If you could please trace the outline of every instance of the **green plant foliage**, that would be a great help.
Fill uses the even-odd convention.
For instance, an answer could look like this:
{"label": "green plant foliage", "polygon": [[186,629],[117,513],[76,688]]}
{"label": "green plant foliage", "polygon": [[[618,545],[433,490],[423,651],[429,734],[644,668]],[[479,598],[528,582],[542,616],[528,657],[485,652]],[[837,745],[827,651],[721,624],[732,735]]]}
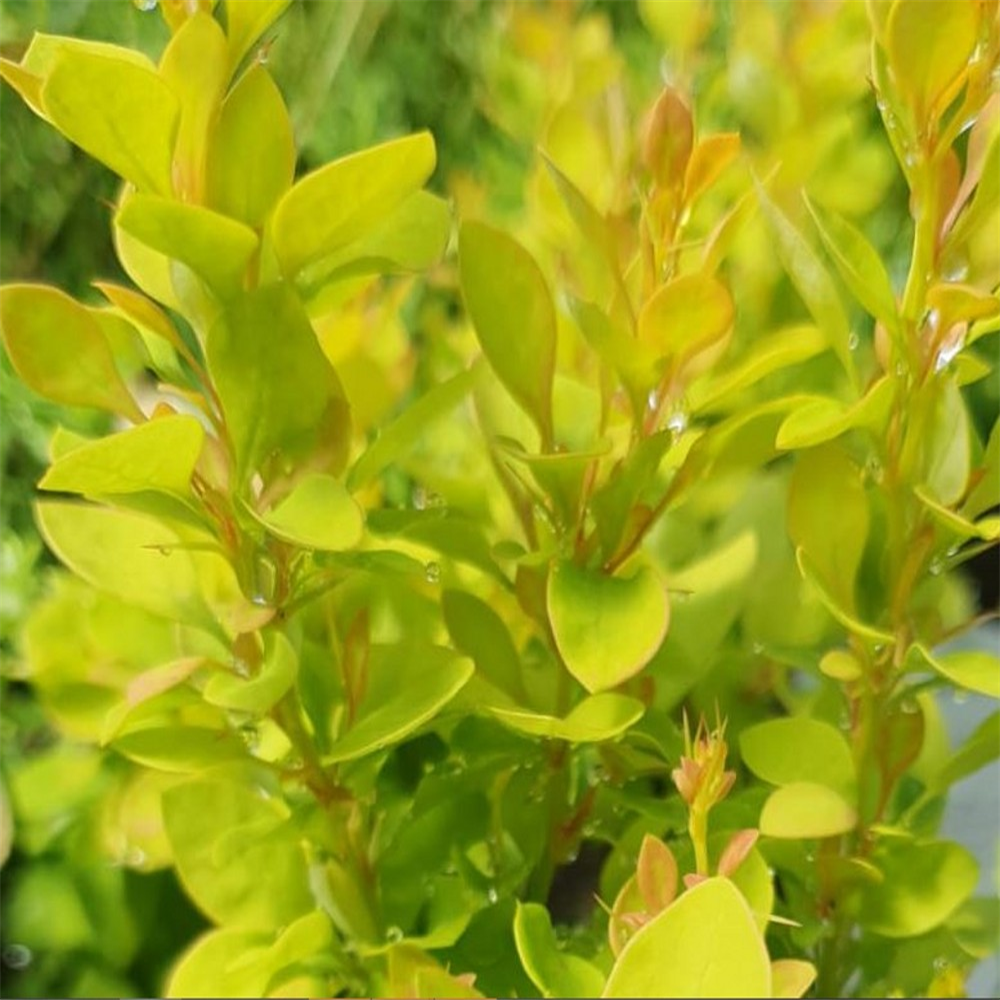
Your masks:
{"label": "green plant foliage", "polygon": [[[973,967],[996,950],[997,904],[969,851],[940,830],[951,789],[998,757],[998,713],[953,747],[938,696],[1000,698],[1000,661],[990,650],[949,643],[996,611],[976,608],[960,569],[1000,541],[995,345],[999,326],[997,3],[918,0],[834,4],[292,4],[287,0],[160,0],[155,17],[125,8],[107,31],[55,4],[48,31],[4,52],[0,74],[34,121],[17,127],[57,142],[82,199],[99,206],[114,260],[35,278],[62,218],[27,220],[20,262],[0,291],[5,463],[22,481],[1,536],[3,700],[0,860],[5,869],[3,960],[27,995],[748,997],[962,995]],[[435,54],[397,62],[399,32],[419,27]],[[86,156],[114,174],[117,190],[91,181]],[[318,107],[326,91],[340,101],[336,131]],[[6,4],[4,30],[26,13]]]}

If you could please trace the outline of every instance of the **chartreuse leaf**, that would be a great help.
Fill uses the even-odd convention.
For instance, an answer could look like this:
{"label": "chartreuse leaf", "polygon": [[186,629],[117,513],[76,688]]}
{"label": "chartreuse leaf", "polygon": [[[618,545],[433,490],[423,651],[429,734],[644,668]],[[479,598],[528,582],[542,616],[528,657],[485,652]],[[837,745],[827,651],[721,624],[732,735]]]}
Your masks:
{"label": "chartreuse leaf", "polygon": [[328,299],[323,293],[324,286],[331,288],[335,295],[344,279],[362,275],[422,271],[438,260],[445,249],[451,232],[451,211],[444,200],[422,189],[409,196],[382,224],[373,231],[303,270],[298,280],[310,299],[310,313],[316,314],[322,311]]}
{"label": "chartreuse leaf", "polygon": [[788,517],[789,532],[794,543],[804,551],[824,584],[841,606],[851,613],[855,607],[854,591],[856,575],[867,540],[869,523],[868,503],[859,469],[845,452],[833,445],[803,452],[798,459],[789,488]]}
{"label": "chartreuse leaf", "polygon": [[954,377],[940,377],[929,381],[914,395],[909,413],[910,423],[900,458],[900,464],[905,476],[939,504],[949,507],[958,504],[966,493],[971,467],[969,415],[961,392]]}
{"label": "chartreuse leaf", "polygon": [[320,438],[330,439],[337,429],[329,427],[330,417],[337,417],[336,402],[342,397],[336,375],[322,352],[309,321],[295,295],[286,285],[280,283],[260,288],[236,298],[209,333],[207,352],[210,371],[217,388],[242,474],[248,474],[263,460],[277,452],[290,456],[310,454]]}
{"label": "chartreuse leaf", "polygon": [[230,74],[236,69],[243,58],[258,39],[281,15],[292,0],[226,0],[225,7]]}
{"label": "chartreuse leaf", "polygon": [[807,716],[769,720],[747,728],[740,735],[740,749],[744,763],[759,777],[773,784],[783,785],[803,781],[821,784],[848,795],[853,793],[856,782],[855,770],[850,749],[844,736],[833,726]]}
{"label": "chartreuse leaf", "polygon": [[436,385],[404,410],[394,421],[383,428],[350,470],[347,479],[348,488],[355,491],[362,488],[415,444],[431,423],[455,409],[476,384],[482,369],[474,366],[448,380]]}
{"label": "chartreuse leaf", "polygon": [[893,384],[889,378],[882,378],[872,385],[861,399],[851,406],[846,406],[837,400],[827,397],[816,397],[808,398],[791,412],[780,425],[776,439],[778,449],[787,450],[811,447],[830,441],[852,429],[860,427],[870,427],[880,434],[885,425],[894,394]]}
{"label": "chartreuse leaf", "polygon": [[687,394],[688,404],[693,412],[699,412],[731,402],[738,392],[774,372],[809,359],[827,348],[827,340],[816,326],[802,325],[780,331],[756,343],[736,367],[720,373],[710,373],[691,385]]}
{"label": "chartreuse leaf", "polygon": [[916,487],[914,493],[935,520],[950,533],[964,539],[975,538],[992,541],[1000,537],[1000,521],[995,517],[986,517],[974,522],[967,519],[950,508],[939,503],[923,489]]}
{"label": "chartreuse leaf", "polygon": [[96,407],[122,414],[137,423],[145,419],[118,373],[108,344],[95,318],[71,297],[54,288],[38,285],[8,285],[0,289],[0,333],[14,369],[29,387],[54,402],[69,405]]}
{"label": "chartreuse leaf", "polygon": [[528,710],[499,707],[488,707],[488,711],[507,727],[530,736],[562,740],[576,744],[607,741],[621,735],[643,715],[644,705],[636,699],[609,691],[587,697],[562,718],[532,712]]}
{"label": "chartreuse leaf", "polygon": [[854,378],[854,367],[849,344],[850,329],[840,298],[829,274],[808,242],[785,214],[770,198],[762,185],[757,183],[758,200],[776,238],[776,248],[783,265],[798,293],[816,323],[824,332],[848,374]]}
{"label": "chartreuse leaf", "polygon": [[669,612],[666,590],[654,571],[646,567],[630,578],[618,578],[562,561],[551,568],[547,586],[547,608],[557,648],[570,672],[592,693],[613,687],[640,671],[657,651],[667,631]]}
{"label": "chartreuse leaf", "polygon": [[147,490],[157,490],[185,497],[190,494],[190,481],[204,441],[204,429],[195,418],[185,415],[172,415],[150,421],[125,431],[80,446],[57,460],[38,483],[40,489],[76,493],[92,496],[121,494]]}
{"label": "chartreuse leaf", "polygon": [[981,458],[971,480],[972,485],[962,507],[962,512],[968,518],[975,518],[992,507],[1000,505],[1000,418],[994,423]]}
{"label": "chartreuse leaf", "polygon": [[161,59],[159,69],[160,77],[168,84],[180,103],[180,115],[173,157],[173,184],[175,193],[181,201],[199,203],[205,200],[205,158],[209,132],[218,116],[219,108],[230,79],[226,58],[227,40],[218,22],[206,10],[196,10],[174,34]]}
{"label": "chartreuse leaf", "polygon": [[868,929],[890,938],[910,937],[926,933],[944,922],[972,894],[978,880],[978,867],[974,858],[965,848],[955,843],[943,841],[920,842],[914,841],[893,842],[891,848],[877,854],[873,859],[885,878],[877,884],[866,886],[859,909],[859,922]]}
{"label": "chartreuse leaf", "polygon": [[936,102],[949,91],[961,76],[977,39],[980,17],[979,7],[974,4],[954,4],[944,0],[898,0],[892,5],[886,26],[886,49],[893,76],[904,99],[913,106],[918,122],[922,122],[927,113],[933,110]]}
{"label": "chartreuse leaf", "polygon": [[195,569],[188,553],[179,548],[180,540],[176,533],[161,523],[131,512],[62,501],[41,501],[36,506],[38,525],[47,543],[59,558],[77,574],[96,587],[152,612],[173,619],[201,624],[208,613],[201,596]]}
{"label": "chartreuse leaf", "polygon": [[781,959],[771,963],[772,977],[772,997],[777,998],[786,998],[790,1000],[802,997],[815,980],[817,974],[816,969],[810,962],[796,959]]}
{"label": "chartreuse leaf", "polygon": [[120,753],[143,766],[168,772],[195,773],[216,765],[239,760],[247,756],[246,746],[239,737],[227,730],[191,725],[166,725],[137,729],[115,738],[111,745]]}
{"label": "chartreuse leaf", "polygon": [[535,423],[547,448],[553,441],[552,395],[557,336],[555,310],[544,277],[533,257],[517,242],[505,234],[480,222],[465,222],[461,228],[459,238],[459,266],[463,295],[483,352],[499,379]]}
{"label": "chartreuse leaf", "polygon": [[766,948],[747,903],[730,881],[712,877],[692,888],[635,934],[624,947],[611,972],[602,996],[608,997],[663,998],[686,997],[770,997],[772,993],[771,969]]}
{"label": "chartreuse leaf", "polygon": [[660,287],[646,303],[638,318],[638,338],[640,343],[653,350],[666,370],[678,370],[702,351],[719,343],[731,331],[734,315],[734,304],[726,287],[715,277],[702,273],[693,273],[675,278]]}
{"label": "chartreuse leaf", "polygon": [[258,237],[250,228],[226,216],[197,205],[185,204],[175,200],[148,195],[137,194],[127,200],[116,217],[116,225],[151,249],[185,264],[209,285],[220,298],[230,299],[240,291],[246,266],[258,245]]}
{"label": "chartreuse leaf", "polygon": [[568,954],[561,950],[553,930],[548,910],[542,904],[518,902],[514,922],[514,936],[518,955],[525,970],[543,997],[600,997],[604,984],[604,977],[599,969],[579,956]]}
{"label": "chartreuse leaf", "polygon": [[290,119],[280,92],[265,68],[256,64],[244,74],[223,103],[221,112],[209,139],[206,161],[206,191],[211,207],[254,228],[261,226],[277,202],[293,184],[295,163],[295,146]]}
{"label": "chartreuse leaf", "polygon": [[465,685],[474,672],[474,662],[443,647],[427,646],[393,645],[372,647],[369,662],[369,690],[360,707],[357,720],[334,744],[324,758],[329,762],[352,760],[380,750],[398,742],[435,716]]}
{"label": "chartreuse leaf", "polygon": [[281,632],[268,632],[265,639],[264,656],[258,673],[247,680],[232,672],[216,672],[202,690],[205,701],[229,710],[264,714],[285,694],[294,683],[298,672],[298,656],[288,640]]}
{"label": "chartreuse leaf", "polygon": [[271,937],[264,931],[250,931],[223,927],[211,930],[198,937],[183,953],[174,965],[166,984],[164,995],[169,998],[202,996],[231,997],[265,997],[268,978],[267,970],[255,963],[247,964],[240,961],[247,957],[255,958],[263,952]]}
{"label": "chartreuse leaf", "polygon": [[808,839],[834,836],[854,829],[858,818],[855,809],[837,792],[825,785],[802,781],[785,784],[770,795],[765,803],[760,818],[760,831],[766,836],[782,839]]}
{"label": "chartreuse leaf", "polygon": [[373,147],[332,162],[300,179],[282,198],[275,209],[271,225],[274,248],[286,276],[294,276],[303,266],[338,250],[362,236],[390,215],[397,205],[421,187],[431,174],[436,162],[434,141],[428,132],[422,132]]}
{"label": "chartreuse leaf", "polygon": [[136,65],[134,61],[78,49],[62,48],[40,92],[40,102],[48,120],[74,143],[141,190],[169,196],[172,188],[171,171],[174,138],[179,114],[178,102],[170,88],[156,73]]}
{"label": "chartreuse leaf", "polygon": [[[178,872],[188,894],[210,919],[234,929],[261,929],[269,932],[275,927],[286,925],[314,909],[299,832],[285,819],[288,808],[261,794],[250,784],[216,778],[203,778],[182,783],[168,790],[163,796],[163,816]],[[259,830],[259,836],[243,844],[241,849],[218,858],[215,845],[234,830],[248,827]]]}
{"label": "chartreuse leaf", "polygon": [[845,219],[833,212],[823,208],[807,197],[806,202],[826,249],[836,265],[841,276],[853,295],[870,314],[883,323],[888,330],[893,330],[897,325],[895,296],[881,257],[858,229]]}
{"label": "chartreuse leaf", "polygon": [[182,355],[187,353],[187,348],[173,324],[164,312],[145,296],[133,289],[107,282],[93,282],[93,284],[115,308],[139,330],[154,362],[159,364],[163,357],[163,351],[157,349],[156,340],[163,340]]}
{"label": "chartreuse leaf", "polygon": [[311,474],[302,478],[287,496],[272,509],[259,518],[273,534],[285,540],[304,547],[330,551],[339,551],[353,547],[361,540],[363,529],[363,516],[361,510],[341,482],[330,476],[319,474]]}
{"label": "chartreuse leaf", "polygon": [[980,650],[964,650],[939,654],[933,653],[921,644],[913,644],[908,653],[908,662],[917,667],[928,667],[959,687],[995,698],[1000,700],[1000,659],[994,654]]}

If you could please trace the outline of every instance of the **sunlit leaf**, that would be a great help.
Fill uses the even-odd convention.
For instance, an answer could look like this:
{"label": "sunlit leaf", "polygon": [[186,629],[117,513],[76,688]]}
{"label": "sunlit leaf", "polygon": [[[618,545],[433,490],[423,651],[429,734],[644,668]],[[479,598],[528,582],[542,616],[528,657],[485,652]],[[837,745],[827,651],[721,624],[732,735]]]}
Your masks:
{"label": "sunlit leaf", "polygon": [[608,691],[586,698],[572,709],[564,718],[524,710],[495,706],[487,710],[507,727],[530,736],[561,740],[577,744],[610,740],[622,734],[643,715],[644,707],[637,699]]}
{"label": "sunlit leaf", "polygon": [[281,15],[290,4],[292,0],[225,0],[225,8],[230,72],[234,71],[251,48]]}
{"label": "sunlit leaf", "polygon": [[604,997],[771,997],[771,969],[766,948],[745,900],[729,880],[711,878],[692,888],[635,934],[618,957],[606,984]]}
{"label": "sunlit leaf", "polygon": [[776,998],[787,998],[791,1000],[802,997],[816,979],[817,969],[809,962],[798,959],[781,959],[771,963],[773,988],[772,996]]}
{"label": "sunlit leaf", "polygon": [[363,529],[363,517],[360,509],[341,482],[327,475],[313,474],[300,479],[287,497],[259,518],[273,534],[295,544],[308,548],[335,551],[351,548],[361,540]]}
{"label": "sunlit leaf", "polygon": [[332,162],[300,179],[282,198],[275,209],[271,224],[275,251],[286,275],[293,276],[304,266],[347,245],[367,233],[391,214],[395,207],[421,187],[433,171],[436,161],[434,142],[429,133],[422,132],[373,147]]}
{"label": "sunlit leaf", "polygon": [[153,420],[123,432],[80,446],[56,461],[39,483],[39,489],[78,493],[90,496],[110,495],[149,490],[160,490],[183,497],[190,495],[190,481],[204,441],[204,432],[197,419],[184,415],[175,415]]}
{"label": "sunlit leaf", "polygon": [[907,655],[914,666],[927,667],[959,687],[995,698],[1000,700],[1000,659],[995,654],[980,650],[962,650],[946,653],[933,653],[920,644],[914,644]]}
{"label": "sunlit leaf", "polygon": [[801,839],[824,838],[848,832],[855,827],[857,820],[856,810],[840,794],[827,786],[809,782],[799,781],[784,785],[771,794],[765,803],[760,818],[760,830],[763,835],[783,839]]}
{"label": "sunlit leaf", "polygon": [[270,709],[289,689],[294,683],[298,672],[298,658],[287,638],[280,632],[268,633],[265,642],[264,656],[257,675],[245,679],[232,672],[217,672],[210,678],[203,691],[203,697],[207,702],[230,710],[257,713],[263,713]]}
{"label": "sunlit leaf", "polygon": [[117,751],[130,759],[147,767],[169,772],[194,773],[215,765],[238,760],[246,756],[246,749],[241,739],[227,730],[219,730],[200,726],[170,725],[138,729],[115,738],[111,745]]}

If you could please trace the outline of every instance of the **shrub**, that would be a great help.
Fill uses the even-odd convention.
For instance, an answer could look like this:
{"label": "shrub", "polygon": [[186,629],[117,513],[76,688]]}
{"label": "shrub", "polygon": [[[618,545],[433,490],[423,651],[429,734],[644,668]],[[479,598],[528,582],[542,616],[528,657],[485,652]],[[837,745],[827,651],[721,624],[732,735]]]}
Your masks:
{"label": "shrub", "polygon": [[[977,620],[954,569],[1000,537],[997,423],[983,442],[969,416],[968,387],[991,375],[997,325],[997,4],[905,0],[869,4],[872,98],[909,191],[912,259],[900,276],[826,184],[799,201],[787,135],[747,104],[741,131],[703,130],[682,85],[667,85],[626,141],[571,59],[553,110],[521,240],[483,220],[460,219],[455,267],[442,264],[453,225],[448,203],[424,189],[435,168],[434,139],[420,132],[336,160],[297,179],[292,122],[257,46],[288,2],[162,3],[172,36],[158,66],[126,47],[38,34],[20,63],[0,63],[3,76],[37,114],[123,179],[112,222],[117,255],[134,286],[96,281],[104,305],[87,305],[46,284],[4,285],[0,321],[8,357],[26,386],[54,403],[111,413],[117,429],[98,438],[58,428],[34,511],[45,542],[72,574],[56,576],[22,630],[25,672],[67,743],[12,783],[19,838],[46,840],[46,773],[73,792],[100,773],[102,847],[140,872],[172,867],[212,927],[189,944],[168,975],[169,995],[642,996],[954,995],[997,935],[997,898],[973,896],[979,869],[967,849],[936,834],[948,787],[997,756],[996,714],[952,752],[933,693],[948,687],[1000,698],[997,657],[938,648]],[[431,269],[459,286],[475,341],[458,329],[429,330],[426,354],[410,349],[396,314],[402,285],[380,278]],[[649,23],[692,59],[706,31],[705,7],[644,4]],[[523,8],[558,37],[586,37],[586,66],[615,65],[597,36],[547,9]],[[608,172],[589,176],[580,149],[607,153]],[[811,21],[796,36],[807,54],[820,37]]]}

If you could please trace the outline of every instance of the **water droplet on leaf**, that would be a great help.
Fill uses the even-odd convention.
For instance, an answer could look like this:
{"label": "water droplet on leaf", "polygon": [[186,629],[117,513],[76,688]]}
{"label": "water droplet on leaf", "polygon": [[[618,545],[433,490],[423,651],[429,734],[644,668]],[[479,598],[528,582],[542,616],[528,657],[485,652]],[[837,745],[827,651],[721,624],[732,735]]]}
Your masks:
{"label": "water droplet on leaf", "polygon": [[12,943],[4,948],[2,955],[3,964],[12,969],[18,970],[23,969],[30,965],[33,959],[33,953],[27,946],[17,943]]}
{"label": "water droplet on leaf", "polygon": [[672,433],[675,438],[680,436],[687,429],[688,423],[688,418],[686,412],[679,410],[673,413],[669,418],[666,426]]}
{"label": "water droplet on leaf", "polygon": [[860,339],[857,333],[851,332],[848,338],[847,346],[850,351],[855,351],[859,347]]}
{"label": "water droplet on leaf", "polygon": [[440,580],[441,571],[438,563],[432,561],[425,564],[425,578],[428,583],[433,584],[437,584]]}
{"label": "water droplet on leaf", "polygon": [[497,889],[491,885],[487,891],[487,898],[490,904],[492,905],[497,903],[499,899],[499,895]]}
{"label": "water droplet on leaf", "polygon": [[386,940],[392,943],[397,943],[403,940],[404,936],[404,933],[400,927],[393,925],[388,928],[386,932]]}

